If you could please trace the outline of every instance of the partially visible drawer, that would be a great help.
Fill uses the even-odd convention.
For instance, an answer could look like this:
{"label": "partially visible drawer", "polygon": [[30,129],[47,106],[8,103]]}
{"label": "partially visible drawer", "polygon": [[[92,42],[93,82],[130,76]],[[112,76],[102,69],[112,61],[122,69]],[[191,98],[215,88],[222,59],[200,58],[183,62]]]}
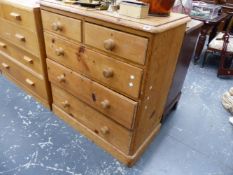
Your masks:
{"label": "partially visible drawer", "polygon": [[24,27],[33,32],[36,32],[36,28],[35,19],[36,21],[34,14],[33,9],[28,9],[21,7],[23,8],[18,7],[15,5],[13,6],[9,4],[2,4],[2,12],[5,19],[10,21],[20,26]]}
{"label": "partially visible drawer", "polygon": [[131,34],[126,33],[93,24],[89,23],[85,23],[84,28],[84,34],[85,44],[92,46],[96,48],[107,52],[124,58],[133,62],[138,63],[143,65],[145,62],[147,50],[148,40],[149,39],[145,38]]}
{"label": "partially visible drawer", "polygon": [[41,97],[45,99],[48,99],[45,82],[41,79],[33,75],[27,71],[25,70],[20,66],[4,56],[3,56],[0,51],[0,64],[1,70],[9,74],[21,83],[26,87],[37,94]]}
{"label": "partially visible drawer", "polygon": [[0,51],[1,51],[9,55],[23,64],[27,66],[27,67],[40,74],[42,74],[42,67],[40,59],[36,57],[21,49],[20,49],[12,44],[0,38]]}
{"label": "partially visible drawer", "polygon": [[127,154],[129,153],[129,148],[131,140],[131,132],[107,118],[102,114],[87,105],[76,98],[70,94],[59,88],[53,85],[52,84],[53,99],[53,103],[58,107],[74,118],[100,137],[104,139],[115,146],[123,152]]}
{"label": "partially visible drawer", "polygon": [[0,20],[0,35],[5,39],[10,41],[15,44],[19,47],[39,57],[40,56],[39,49],[39,42],[37,37],[35,33],[31,32],[20,27],[14,24],[12,24],[5,20]]}
{"label": "partially visible drawer", "polygon": [[69,38],[79,42],[81,42],[81,21],[76,19],[60,15],[42,10],[42,19],[44,29]]}
{"label": "partially visible drawer", "polygon": [[64,89],[81,100],[84,101],[96,109],[103,113],[107,115],[114,120],[118,122],[128,128],[132,128],[133,123],[135,114],[137,109],[137,103],[109,89],[105,88],[105,87],[70,70],[62,66],[51,60],[47,59],[47,62],[49,79],[52,83]]}
{"label": "partially visible drawer", "polygon": [[105,84],[110,87],[130,96],[138,99],[140,89],[140,85],[142,77],[142,69],[141,69],[111,58],[99,53],[86,48],[83,46],[75,44],[72,42],[67,41],[55,36],[45,32],[45,39],[47,55],[48,57],[61,64],[72,69],[72,70],[80,72],[80,73],[91,77]]}

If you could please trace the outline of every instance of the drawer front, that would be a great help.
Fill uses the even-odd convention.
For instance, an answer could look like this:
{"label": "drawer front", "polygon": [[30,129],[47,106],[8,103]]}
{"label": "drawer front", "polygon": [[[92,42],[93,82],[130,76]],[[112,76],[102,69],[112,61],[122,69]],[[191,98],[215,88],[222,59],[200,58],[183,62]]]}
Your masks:
{"label": "drawer front", "polygon": [[30,10],[30,9],[16,7],[15,5],[13,6],[9,4],[2,4],[2,12],[5,19],[10,21],[22,27],[26,28],[31,31],[34,32],[36,32],[35,27],[35,21],[33,9]]}
{"label": "drawer front", "polygon": [[129,149],[131,138],[131,132],[107,118],[104,115],[90,107],[76,98],[70,94],[59,88],[55,86],[52,86],[53,98],[53,103],[72,117],[76,119],[76,120],[84,125],[97,135],[118,148],[127,154],[129,153]]}
{"label": "drawer front", "polygon": [[0,52],[0,66],[1,70],[13,77],[20,82],[26,87],[40,96],[45,99],[49,99],[48,98],[46,90],[45,82],[37,77],[34,76],[30,73],[25,70],[20,66],[13,62],[8,58],[4,57]]}
{"label": "drawer front", "polygon": [[29,31],[8,22],[4,20],[0,20],[0,35],[5,39],[10,41],[19,47],[39,57],[40,56],[39,51],[39,42],[37,38],[35,33]]}
{"label": "drawer front", "polygon": [[89,45],[96,48],[126,59],[136,63],[143,64],[145,63],[146,53],[147,51],[148,39],[134,35],[122,32],[104,27],[93,24],[87,23],[85,23],[84,29],[85,27],[84,34],[85,44]]}
{"label": "drawer front", "polygon": [[[128,128],[132,128],[134,117],[137,107],[137,103],[99,84],[94,82],[89,79],[84,77],[79,74],[72,71],[58,64],[53,61],[47,59],[47,62],[49,79],[52,83],[64,89],[81,100],[87,103],[99,111],[105,114],[114,120]],[[122,111],[124,111],[123,113],[122,115]]]}
{"label": "drawer front", "polygon": [[75,71],[79,72],[92,78],[108,86],[132,97],[138,98],[139,94],[141,81],[142,77],[142,69],[137,68],[128,64],[116,60],[109,57],[86,48],[84,46],[78,45],[55,36],[45,32],[45,37],[47,56],[57,62]]}
{"label": "drawer front", "polygon": [[28,53],[23,50],[18,48],[12,44],[0,38],[0,51],[1,51],[9,55],[29,68],[36,72],[40,74],[42,74],[42,67],[40,59]]}
{"label": "drawer front", "polygon": [[73,18],[67,17],[42,10],[42,19],[44,29],[69,38],[79,42],[81,42],[81,21]]}

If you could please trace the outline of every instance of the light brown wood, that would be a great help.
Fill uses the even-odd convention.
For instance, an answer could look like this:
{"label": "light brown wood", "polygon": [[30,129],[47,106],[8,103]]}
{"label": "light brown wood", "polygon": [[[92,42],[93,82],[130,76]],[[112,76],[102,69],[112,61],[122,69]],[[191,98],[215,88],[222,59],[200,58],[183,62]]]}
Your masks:
{"label": "light brown wood", "polygon": [[18,8],[15,4],[3,3],[2,8],[3,17],[7,20],[8,20],[20,26],[25,28],[30,31],[35,33],[36,29],[35,28],[35,22],[34,18],[33,9],[26,9]]}
{"label": "light brown wood", "polygon": [[48,80],[47,73],[47,69],[45,61],[45,50],[43,38],[43,34],[41,18],[39,5],[34,3],[36,1],[26,1],[4,0],[0,0],[0,14],[0,50],[2,62],[0,65],[1,70],[3,70],[3,74],[20,87],[28,93],[31,94],[46,107],[51,108],[51,93],[50,86]]}
{"label": "light brown wood", "polygon": [[[75,42],[74,38],[70,38],[50,30],[44,29],[46,43],[48,72],[50,80],[55,88],[53,88],[54,94],[59,94],[56,98],[61,98],[57,102],[53,104],[53,109],[56,114],[113,155],[115,157],[129,166],[133,165],[143,152],[159,130],[164,107],[176,65],[177,60],[184,34],[186,22],[189,21],[189,17],[172,13],[170,17],[160,18],[151,16],[142,20],[125,17],[104,11],[90,10],[76,6],[70,5],[65,5],[60,2],[49,0],[41,0],[42,10],[51,13],[58,14],[65,18],[69,17],[78,20],[82,23],[81,30],[82,39],[81,43]],[[95,134],[89,126],[90,120],[84,126],[69,110],[75,102],[81,100],[85,107],[102,112],[104,117],[108,118],[117,125],[126,127],[131,133],[130,146],[128,150],[128,145],[117,147]],[[138,88],[132,91],[128,90],[124,85],[130,75],[134,75],[137,71],[137,78],[130,76],[131,79],[135,79]],[[104,125],[97,131],[106,137],[111,132],[111,127]],[[111,114],[106,112],[112,110],[112,106],[114,109]],[[82,111],[83,115],[90,112]],[[117,137],[122,134],[115,132]],[[134,87],[134,83],[127,84]],[[116,80],[116,75],[120,75]],[[57,93],[58,89],[62,93]],[[57,30],[57,26],[53,27]]]}
{"label": "light brown wood", "polygon": [[0,3],[0,17],[4,16],[3,15],[2,5]]}
{"label": "light brown wood", "polygon": [[147,77],[144,81],[145,87],[142,102],[139,108],[138,114],[136,120],[136,131],[134,134],[132,145],[132,154],[137,150],[147,137],[153,131],[154,127],[159,124],[162,117],[166,101],[170,86],[172,82],[173,73],[174,73],[179,53],[183,39],[186,27],[187,26],[183,25],[177,28],[164,32],[159,35],[155,35],[153,42],[153,46],[151,52],[152,53],[150,62],[148,68]]}
{"label": "light brown wood", "polygon": [[15,77],[10,74],[6,71],[3,71],[3,67],[0,66],[0,70],[5,77],[16,84],[16,85],[29,94],[31,94],[33,98],[41,103],[47,108],[50,110],[51,108],[51,106],[48,100],[43,98],[40,96],[34,91],[28,88],[27,87],[25,84],[16,79],[15,78]]}
{"label": "light brown wood", "polygon": [[107,11],[103,11],[94,9],[92,10],[85,8],[80,7],[76,5],[66,4],[64,6],[64,3],[59,1],[49,0],[41,0],[40,3],[42,8],[53,9],[58,9],[62,13],[68,12],[77,16],[82,16],[86,18],[103,21],[106,23],[110,23],[123,26],[126,28],[130,28],[142,31],[149,33],[161,33],[170,29],[175,28],[191,20],[187,15],[175,13],[171,13],[171,15],[170,16],[165,18],[150,16],[148,18],[142,19],[137,19],[128,17],[121,15],[117,15],[113,13]]}
{"label": "light brown wood", "polygon": [[[39,58],[34,56],[31,54],[21,49],[20,49],[9,42],[0,38],[0,51],[1,51],[9,55],[15,59],[16,60],[29,67],[31,70],[36,72],[40,74],[42,73],[42,68],[41,64],[42,64]],[[3,47],[4,46],[6,47]]]}
{"label": "light brown wood", "polygon": [[[57,87],[52,85],[53,96],[54,104],[60,108],[71,116],[94,132],[100,137],[101,137],[118,148],[118,149],[127,154],[128,154],[129,150],[129,146],[131,138],[131,132],[130,132],[124,128],[114,122],[110,120],[105,116],[87,105],[63,90]],[[68,101],[69,105],[69,106],[64,107],[63,103]]]}
{"label": "light brown wood", "polygon": [[141,82],[143,71],[140,69],[112,58],[91,50],[86,47],[63,39],[55,35],[45,32],[45,39],[47,54],[48,57],[61,64],[71,69],[84,75],[94,79],[99,82],[104,84],[113,89],[115,89],[129,96],[134,98],[138,98],[139,96]]}
{"label": "light brown wood", "polygon": [[45,11],[42,10],[43,26],[45,31],[46,30],[51,31],[74,40],[80,42],[81,42],[81,21],[79,20],[68,17],[63,16]]}
{"label": "light brown wood", "polygon": [[[134,118],[135,112],[137,109],[137,103],[111,90],[78,74],[50,60],[47,60],[49,79],[52,83],[64,89],[70,93],[88,104],[124,126],[130,129],[133,125]],[[101,104],[104,100],[108,100],[110,107],[106,109]]]}
{"label": "light brown wood", "polygon": [[29,31],[14,24],[8,22],[8,21],[1,19],[0,22],[0,35],[5,39],[15,44],[19,47],[39,57],[40,55],[39,51],[38,40],[35,34],[35,33]]}
{"label": "light brown wood", "polygon": [[47,100],[48,99],[48,95],[45,88],[45,82],[41,79],[35,76],[23,69],[22,68],[18,63],[14,62],[12,62],[13,59],[7,56],[0,52],[0,60],[2,68],[2,71],[6,72],[19,81],[25,86],[32,91],[33,91],[40,96]]}
{"label": "light brown wood", "polygon": [[85,30],[84,33],[84,43],[95,48],[105,51],[114,55],[120,56],[133,62],[138,63],[143,65],[145,62],[146,55],[147,49],[148,39],[134,35],[125,33],[108,28],[89,23],[84,23]]}
{"label": "light brown wood", "polygon": [[145,150],[154,137],[158,132],[160,128],[161,125],[158,125],[151,134],[145,141],[137,152],[132,156],[129,155],[124,153],[113,145],[108,142],[104,139],[100,137],[94,132],[90,129],[82,124],[74,118],[69,115],[65,112],[55,105],[53,103],[53,112],[59,117],[73,127],[83,134],[92,141],[104,149],[112,155],[123,163],[130,167],[139,159],[141,155]]}

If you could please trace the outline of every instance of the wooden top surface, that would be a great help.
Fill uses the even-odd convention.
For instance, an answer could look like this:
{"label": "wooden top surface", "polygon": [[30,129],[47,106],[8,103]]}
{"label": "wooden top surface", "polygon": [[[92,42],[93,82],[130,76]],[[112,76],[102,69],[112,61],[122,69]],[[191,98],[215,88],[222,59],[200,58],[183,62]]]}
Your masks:
{"label": "wooden top surface", "polygon": [[39,0],[0,0],[0,3],[3,3],[13,5],[17,7],[26,8],[24,9],[29,9],[29,10],[34,8],[38,8],[40,7],[39,2]]}
{"label": "wooden top surface", "polygon": [[168,17],[156,17],[148,16],[147,18],[143,19],[137,19],[124,16],[117,13],[111,13],[107,11],[101,11],[96,9],[84,8],[77,5],[65,4],[62,2],[54,0],[40,0],[40,3],[43,10],[43,6],[61,10],[69,12],[88,17],[94,18],[119,25],[120,25],[147,32],[152,33],[159,33],[178,26],[186,23],[191,20],[190,19],[187,15],[181,14],[173,13]]}

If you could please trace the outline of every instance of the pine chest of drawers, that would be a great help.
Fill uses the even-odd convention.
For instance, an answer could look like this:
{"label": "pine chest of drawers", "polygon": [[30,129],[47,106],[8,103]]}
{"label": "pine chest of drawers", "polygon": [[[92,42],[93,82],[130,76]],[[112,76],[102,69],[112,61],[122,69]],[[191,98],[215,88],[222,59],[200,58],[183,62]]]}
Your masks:
{"label": "pine chest of drawers", "polygon": [[88,10],[72,5],[65,5],[61,2],[50,0],[41,0],[42,17],[47,57],[48,76],[52,85],[53,103],[53,111],[64,120],[121,161],[130,166],[136,161],[159,130],[161,125],[160,123],[179,53],[184,35],[186,24],[189,20],[188,16],[177,14],[172,14],[171,17],[163,18],[150,17],[143,20],[134,19],[112,14],[106,11]]}
{"label": "pine chest of drawers", "polygon": [[48,80],[45,56],[45,52],[41,19],[40,10],[39,5],[32,2],[33,1],[27,2],[28,1],[21,2],[17,2],[9,0],[0,0],[0,68],[4,75],[28,92],[47,107],[50,108],[51,102],[51,91]]}

